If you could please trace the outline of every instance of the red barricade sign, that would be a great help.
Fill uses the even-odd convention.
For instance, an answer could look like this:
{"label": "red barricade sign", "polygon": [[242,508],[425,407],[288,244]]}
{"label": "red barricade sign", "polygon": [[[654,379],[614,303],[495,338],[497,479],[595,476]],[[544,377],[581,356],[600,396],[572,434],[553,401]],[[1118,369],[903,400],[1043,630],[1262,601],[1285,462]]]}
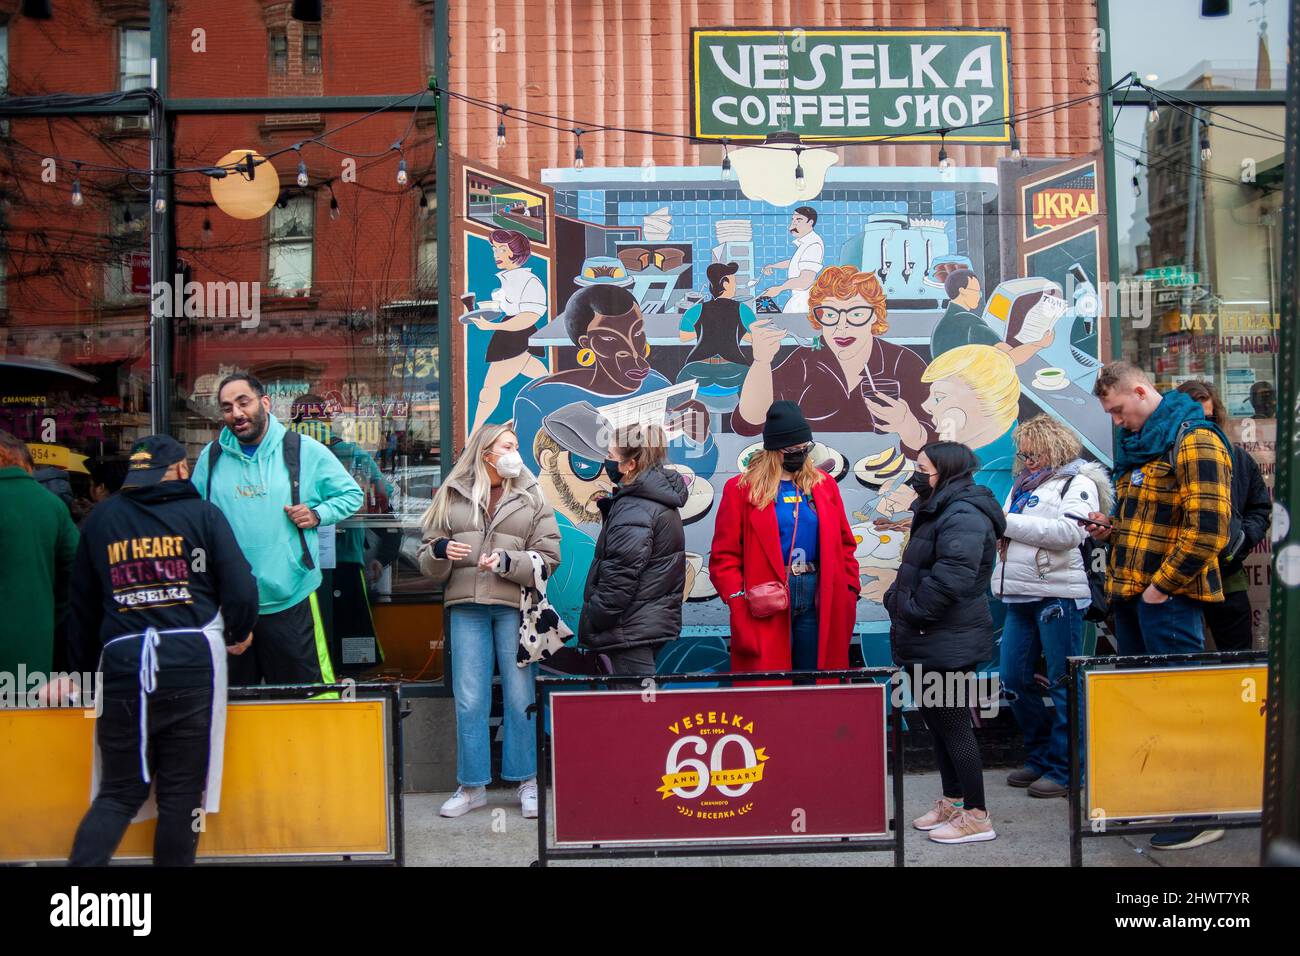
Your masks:
{"label": "red barricade sign", "polygon": [[799,687],[585,692],[557,692],[550,695],[552,772],[557,845],[628,842],[642,843],[878,836],[887,833],[885,726],[887,684],[855,684]]}

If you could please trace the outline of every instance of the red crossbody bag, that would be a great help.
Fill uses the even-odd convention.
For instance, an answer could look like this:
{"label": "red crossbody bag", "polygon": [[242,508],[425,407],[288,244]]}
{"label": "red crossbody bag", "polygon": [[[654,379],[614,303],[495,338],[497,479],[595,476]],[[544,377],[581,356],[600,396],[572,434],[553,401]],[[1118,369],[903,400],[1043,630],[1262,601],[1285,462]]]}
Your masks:
{"label": "red crossbody bag", "polygon": [[780,582],[768,582],[752,587],[745,586],[744,594],[751,616],[758,619],[767,618],[789,609],[789,590],[788,579],[790,574],[799,515],[799,503],[796,504],[791,541],[790,553],[785,566],[785,580]]}

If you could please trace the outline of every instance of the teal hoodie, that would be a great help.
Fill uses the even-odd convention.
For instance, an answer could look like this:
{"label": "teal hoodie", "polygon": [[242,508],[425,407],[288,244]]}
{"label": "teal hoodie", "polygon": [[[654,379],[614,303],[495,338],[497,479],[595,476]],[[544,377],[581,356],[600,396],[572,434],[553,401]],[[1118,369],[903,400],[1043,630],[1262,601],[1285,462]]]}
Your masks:
{"label": "teal hoodie", "polygon": [[[259,592],[259,613],[272,615],[304,601],[322,582],[316,528],[304,531],[315,566],[311,571],[304,567],[297,529],[283,509],[291,503],[290,483],[282,446],[286,428],[272,415],[265,435],[252,457],[245,455],[234,433],[224,427],[218,439],[223,454],[213,478],[210,499],[226,516],[256,578]],[[363,492],[328,447],[307,436],[302,436],[300,470],[301,503],[316,510],[323,525],[332,525],[356,513],[363,503]],[[196,463],[191,480],[201,495],[207,497],[208,452],[206,446]]]}

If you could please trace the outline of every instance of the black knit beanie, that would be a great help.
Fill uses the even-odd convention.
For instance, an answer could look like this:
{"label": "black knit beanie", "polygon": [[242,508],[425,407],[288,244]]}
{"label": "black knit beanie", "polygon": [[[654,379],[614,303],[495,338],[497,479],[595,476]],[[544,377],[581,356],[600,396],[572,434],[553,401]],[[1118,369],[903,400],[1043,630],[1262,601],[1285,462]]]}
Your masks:
{"label": "black knit beanie", "polygon": [[773,402],[768,411],[763,431],[763,447],[767,450],[779,450],[813,440],[813,433],[798,404],[792,401],[784,400]]}

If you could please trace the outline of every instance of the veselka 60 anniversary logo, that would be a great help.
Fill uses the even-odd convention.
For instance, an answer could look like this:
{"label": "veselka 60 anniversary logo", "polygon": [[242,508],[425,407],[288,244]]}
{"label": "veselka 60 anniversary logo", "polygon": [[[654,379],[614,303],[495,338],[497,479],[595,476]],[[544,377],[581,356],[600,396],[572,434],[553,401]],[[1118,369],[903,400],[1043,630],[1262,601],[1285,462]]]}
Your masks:
{"label": "veselka 60 anniversary logo", "polygon": [[754,787],[762,783],[768,757],[763,747],[756,747],[752,740],[755,730],[754,721],[741,714],[724,711],[704,711],[682,716],[667,727],[672,737],[658,791],[664,800],[678,797],[677,811],[681,816],[702,820],[725,820],[745,815],[753,809],[755,803],[749,797]]}

